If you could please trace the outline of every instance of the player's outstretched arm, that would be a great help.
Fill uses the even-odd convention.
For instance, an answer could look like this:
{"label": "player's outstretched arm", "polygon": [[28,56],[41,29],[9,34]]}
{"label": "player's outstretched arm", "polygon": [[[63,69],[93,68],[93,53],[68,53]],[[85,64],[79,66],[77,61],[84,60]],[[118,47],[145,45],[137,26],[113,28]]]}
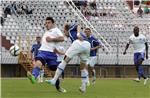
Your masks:
{"label": "player's outstretched arm", "polygon": [[123,53],[125,56],[127,49],[128,49],[130,44],[128,42],[125,48],[125,51]]}
{"label": "player's outstretched arm", "polygon": [[103,47],[101,43],[101,42],[96,39],[95,38],[95,42],[94,40],[93,43],[94,47],[90,49],[92,50],[90,51],[96,50]]}
{"label": "player's outstretched arm", "polygon": [[54,51],[56,53],[61,55],[65,55],[65,52],[61,51],[60,51],[55,48]]}
{"label": "player's outstretched arm", "polygon": [[49,42],[63,42],[64,41],[64,37],[62,36],[54,38],[48,37],[46,37],[46,41]]}
{"label": "player's outstretched arm", "polygon": [[148,43],[147,42],[145,43],[146,49],[146,59],[148,59]]}
{"label": "player's outstretched arm", "polygon": [[103,46],[98,45],[100,46],[98,46],[91,48],[92,52],[94,50],[100,49],[99,48]]}

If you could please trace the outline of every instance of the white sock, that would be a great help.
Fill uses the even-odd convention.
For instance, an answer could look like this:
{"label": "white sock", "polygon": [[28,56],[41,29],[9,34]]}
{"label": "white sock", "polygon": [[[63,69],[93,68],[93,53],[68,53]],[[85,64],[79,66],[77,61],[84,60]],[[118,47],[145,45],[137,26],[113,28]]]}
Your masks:
{"label": "white sock", "polygon": [[44,70],[41,70],[40,73],[40,82],[43,82],[44,80]]}
{"label": "white sock", "polygon": [[94,79],[96,77],[96,73],[95,69],[92,70],[93,72]]}
{"label": "white sock", "polygon": [[82,88],[85,89],[86,89],[86,86],[89,79],[88,75],[88,71],[86,69],[82,69],[84,70],[81,70],[81,74],[82,82]]}
{"label": "white sock", "polygon": [[54,76],[52,80],[55,82],[56,82],[56,81],[59,77],[61,75],[62,71],[64,71],[65,68],[67,63],[63,60],[62,61],[57,68],[57,69]]}
{"label": "white sock", "polygon": [[87,77],[87,83],[89,83],[90,82],[89,77],[88,75]]}

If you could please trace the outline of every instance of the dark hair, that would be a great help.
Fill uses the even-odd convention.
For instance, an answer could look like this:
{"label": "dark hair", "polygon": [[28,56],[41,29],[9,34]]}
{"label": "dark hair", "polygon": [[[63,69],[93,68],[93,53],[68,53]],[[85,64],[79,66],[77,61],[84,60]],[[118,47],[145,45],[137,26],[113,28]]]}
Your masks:
{"label": "dark hair", "polygon": [[64,29],[68,31],[70,26],[69,24],[66,24],[64,28],[66,28]]}
{"label": "dark hair", "polygon": [[134,30],[139,29],[139,28],[140,27],[136,26],[135,25]]}
{"label": "dark hair", "polygon": [[42,38],[39,36],[35,37],[38,38]]}
{"label": "dark hair", "polygon": [[53,24],[55,22],[53,18],[51,17],[47,17],[46,20],[51,20]]}
{"label": "dark hair", "polygon": [[90,30],[91,32],[91,29],[89,28],[85,28],[85,30]]}

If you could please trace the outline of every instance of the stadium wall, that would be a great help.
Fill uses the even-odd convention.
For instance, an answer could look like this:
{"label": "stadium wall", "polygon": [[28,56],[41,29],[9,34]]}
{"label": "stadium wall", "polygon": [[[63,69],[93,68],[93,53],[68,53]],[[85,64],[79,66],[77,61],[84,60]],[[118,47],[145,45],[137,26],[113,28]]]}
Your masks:
{"label": "stadium wall", "polygon": [[[99,78],[132,78],[137,77],[137,75],[136,70],[134,65],[96,65],[95,67],[98,79]],[[73,66],[69,65],[71,66],[68,65],[66,70],[65,71],[65,76],[68,77],[80,77],[80,73],[79,66],[77,65],[71,65]],[[146,75],[150,76],[150,66],[148,65],[143,65],[145,72]],[[89,67],[90,76],[91,78],[91,72]]]}
{"label": "stadium wall", "polygon": [[[132,78],[137,77],[137,73],[136,72],[135,66],[131,65],[96,65],[96,70],[98,79],[99,78]],[[26,77],[26,72],[25,70],[21,65],[17,64],[2,64],[1,67],[1,76],[4,77]],[[80,69],[79,65],[67,65],[67,68],[65,70],[65,77],[74,78],[79,78],[80,76]],[[146,75],[150,76],[150,66],[148,65],[143,65]],[[90,74],[90,78],[91,77],[91,73],[89,70]],[[90,68],[89,69],[90,71]]]}
{"label": "stadium wall", "polygon": [[2,64],[1,67],[1,77],[26,77],[26,71],[25,70],[21,65],[17,64]]}

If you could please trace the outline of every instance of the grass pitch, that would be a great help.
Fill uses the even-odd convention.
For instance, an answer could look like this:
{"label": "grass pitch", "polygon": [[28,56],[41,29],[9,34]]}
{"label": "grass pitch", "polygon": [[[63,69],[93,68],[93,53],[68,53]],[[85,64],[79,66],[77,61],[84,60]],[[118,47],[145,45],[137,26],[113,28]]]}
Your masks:
{"label": "grass pitch", "polygon": [[39,84],[32,84],[26,79],[2,79],[1,82],[2,83],[1,88],[2,98],[150,98],[150,79],[149,82],[146,86],[143,85],[143,81],[142,81],[138,83],[130,79],[97,79],[96,83],[95,85],[91,85],[87,88],[87,92],[84,94],[80,93],[78,90],[79,87],[81,83],[80,79],[66,79],[62,81],[62,87],[64,87],[67,91],[67,93],[61,93],[56,91],[55,87],[45,83]]}

